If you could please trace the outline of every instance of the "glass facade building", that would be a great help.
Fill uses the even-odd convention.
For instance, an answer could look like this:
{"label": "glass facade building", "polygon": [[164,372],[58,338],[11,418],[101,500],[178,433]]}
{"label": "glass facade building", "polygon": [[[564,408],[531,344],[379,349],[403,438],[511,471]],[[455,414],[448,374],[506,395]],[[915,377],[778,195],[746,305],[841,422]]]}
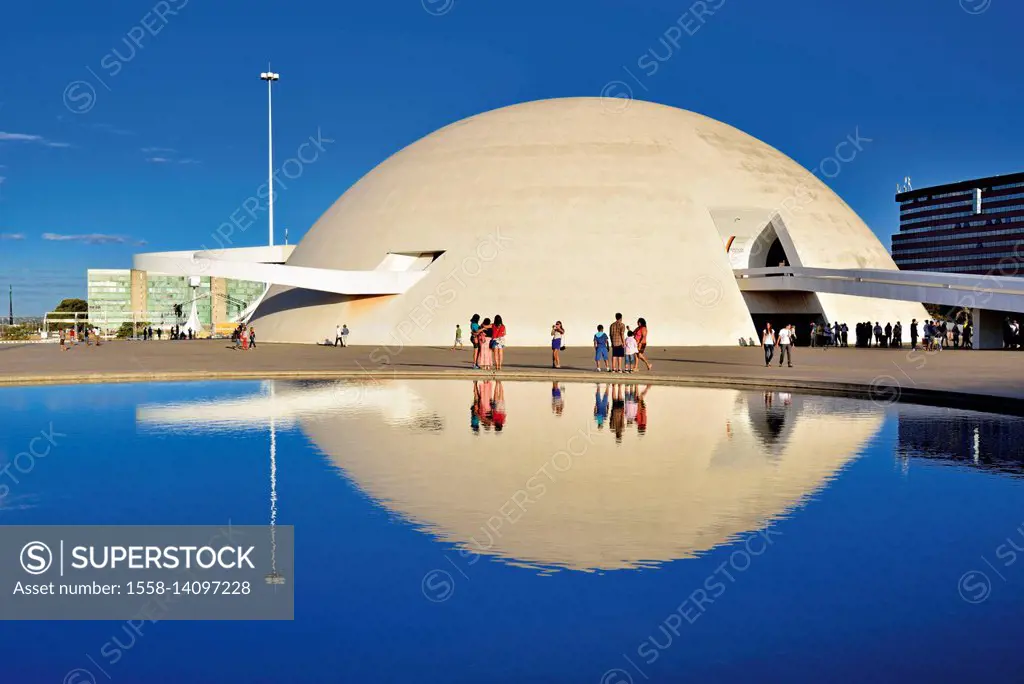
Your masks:
{"label": "glass facade building", "polygon": [[[260,282],[202,277],[194,278],[198,283],[195,288],[190,277],[149,273],[127,269],[90,269],[87,273],[87,293],[90,323],[106,330],[115,330],[125,322],[147,322],[153,325],[168,328],[188,317],[194,299],[199,320],[206,329],[211,328],[217,309],[225,320],[232,321],[263,293],[266,284]],[[183,317],[179,320],[175,315],[176,304],[182,305]],[[133,301],[133,274],[139,289]]]}
{"label": "glass facade building", "polygon": [[1024,172],[913,190],[897,194],[896,199],[900,206],[900,230],[892,237],[892,256],[898,267],[904,270],[921,270],[983,275],[1024,276]]}

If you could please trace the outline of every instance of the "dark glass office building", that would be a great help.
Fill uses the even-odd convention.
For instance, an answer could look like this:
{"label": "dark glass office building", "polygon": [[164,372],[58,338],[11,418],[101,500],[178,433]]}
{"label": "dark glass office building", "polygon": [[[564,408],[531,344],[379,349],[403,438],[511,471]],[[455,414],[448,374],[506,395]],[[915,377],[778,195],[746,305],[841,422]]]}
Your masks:
{"label": "dark glass office building", "polygon": [[901,270],[924,270],[956,273],[1024,276],[1024,172],[907,191],[895,195],[900,207],[900,231],[892,238],[892,257]]}

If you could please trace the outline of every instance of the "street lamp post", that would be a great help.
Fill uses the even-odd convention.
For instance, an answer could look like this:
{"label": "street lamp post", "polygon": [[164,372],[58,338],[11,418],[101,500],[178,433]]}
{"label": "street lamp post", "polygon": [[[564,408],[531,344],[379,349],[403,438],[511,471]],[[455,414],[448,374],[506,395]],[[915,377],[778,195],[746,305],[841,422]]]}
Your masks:
{"label": "street lamp post", "polygon": [[268,176],[269,204],[268,208],[269,224],[269,245],[274,246],[274,221],[273,200],[274,196],[273,177],[272,134],[272,100],[271,91],[273,82],[279,80],[280,77],[278,73],[268,71],[260,73],[260,78],[268,83]]}

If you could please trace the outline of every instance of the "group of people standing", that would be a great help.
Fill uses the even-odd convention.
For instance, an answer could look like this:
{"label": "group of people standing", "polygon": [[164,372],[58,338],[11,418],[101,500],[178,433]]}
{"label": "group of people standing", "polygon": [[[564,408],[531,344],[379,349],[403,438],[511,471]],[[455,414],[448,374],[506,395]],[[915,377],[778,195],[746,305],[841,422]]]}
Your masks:
{"label": "group of people standing", "polygon": [[[474,314],[470,320],[470,338],[473,348],[473,369],[479,369],[501,371],[503,366],[506,331],[501,315],[495,315],[494,319],[488,318],[481,319],[479,314]],[[457,327],[456,345],[461,346],[461,330]]]}
{"label": "group of people standing", "polygon": [[[653,366],[646,355],[648,328],[645,318],[638,318],[636,327],[631,329],[625,324],[621,313],[617,313],[606,334],[603,325],[598,325],[593,338],[596,371],[632,373],[638,369],[639,362],[643,362],[647,370],[652,370]],[[480,314],[474,314],[470,320],[470,339],[473,350],[472,364],[474,369],[501,371],[503,367],[507,330],[500,314],[481,320]],[[553,324],[550,330],[552,358],[552,368],[561,368],[560,354],[564,347],[565,328],[560,319]],[[462,328],[456,324],[454,343],[451,350],[462,347]]]}
{"label": "group of people standing", "polygon": [[[903,330],[902,323],[898,320],[894,327],[889,321],[883,328],[877,320],[873,325],[869,321],[856,324],[856,346],[865,348],[873,346],[883,348],[903,348]],[[912,319],[912,338],[916,336],[917,319]]]}
{"label": "group of people standing", "polygon": [[[641,360],[649,372],[653,367],[646,355],[648,336],[648,329],[646,321],[643,317],[638,318],[635,330],[631,329],[623,323],[623,315],[616,312],[614,322],[610,325],[608,333],[604,333],[604,326],[599,324],[593,339],[596,371],[619,372],[631,373],[638,369],[638,364]],[[609,366],[609,347],[611,352],[611,360]]]}
{"label": "group of people standing", "polygon": [[[973,349],[973,323],[969,317],[962,327],[955,323],[926,320],[922,326],[923,338],[923,349],[930,351],[938,351],[944,348],[956,348]],[[911,337],[912,349],[917,350],[918,326],[916,319],[911,322]]]}
{"label": "group of people standing", "polygon": [[75,346],[80,340],[88,346],[92,345],[93,336],[97,347],[101,345],[101,338],[97,331],[88,325],[77,325],[67,329],[61,328],[58,333],[60,350],[67,351],[71,347]]}
{"label": "group of people standing", "polygon": [[[168,339],[175,340],[191,340],[195,339],[195,333],[191,327],[183,329],[178,325],[173,325],[168,332]],[[163,336],[163,330],[160,326],[155,329],[151,326],[143,326],[141,336],[144,341],[155,339],[161,340]]]}
{"label": "group of people standing", "polygon": [[[820,346],[826,348],[833,346],[840,347],[848,347],[848,335],[849,329],[846,323],[835,322],[832,326],[812,322],[810,325],[810,333],[809,342],[811,347],[816,347]],[[793,331],[795,334],[795,327]]]}

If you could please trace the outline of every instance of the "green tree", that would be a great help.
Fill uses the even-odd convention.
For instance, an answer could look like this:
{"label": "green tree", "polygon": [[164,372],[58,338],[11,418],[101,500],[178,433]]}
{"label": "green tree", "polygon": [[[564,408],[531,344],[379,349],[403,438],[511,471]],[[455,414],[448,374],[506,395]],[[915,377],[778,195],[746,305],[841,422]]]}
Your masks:
{"label": "green tree", "polygon": [[131,322],[123,322],[115,334],[116,338],[121,339],[131,338],[134,334],[141,335],[142,330],[150,325],[150,322],[146,321],[147,322],[138,322],[134,324]]}
{"label": "green tree", "polygon": [[54,310],[56,312],[79,313],[88,313],[88,304],[86,300],[75,298],[66,298],[61,301]]}

